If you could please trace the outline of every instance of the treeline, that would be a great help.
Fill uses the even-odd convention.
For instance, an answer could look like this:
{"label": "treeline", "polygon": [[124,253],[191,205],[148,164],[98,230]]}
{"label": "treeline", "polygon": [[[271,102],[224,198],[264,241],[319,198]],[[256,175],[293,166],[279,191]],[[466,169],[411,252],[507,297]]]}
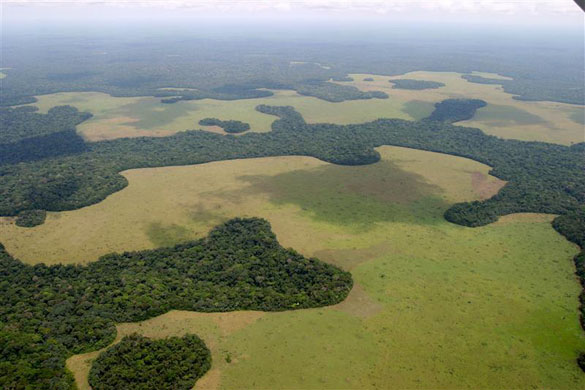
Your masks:
{"label": "treeline", "polygon": [[24,227],[32,227],[43,224],[46,218],[47,211],[43,210],[24,210],[19,213],[17,218],[15,222],[17,226]]}
{"label": "treeline", "polygon": [[225,132],[230,133],[241,133],[246,131],[250,129],[250,124],[235,120],[220,120],[216,118],[205,118],[199,121],[199,125],[206,126],[218,126],[222,128]]}
{"label": "treeline", "polygon": [[209,350],[201,339],[194,335],[186,335],[182,337],[172,337],[160,340],[152,340],[136,334],[125,337],[118,343],[100,354],[93,363],[89,375],[89,383],[93,390],[116,390],[127,389],[130,385],[133,390],[159,390],[163,389],[184,390],[191,390],[195,383],[211,367],[211,355]]}
{"label": "treeline", "polygon": [[[525,77],[516,77],[510,80],[504,79],[493,79],[471,74],[465,74],[461,76],[468,81],[481,84],[501,85],[505,92],[514,95],[512,99],[529,101],[540,100],[549,100],[571,104],[585,104],[585,92],[579,87],[574,89],[566,88],[559,88],[559,80],[554,78],[533,80],[525,75],[521,75]],[[536,89],[537,85],[541,90],[539,93]]]}
{"label": "treeline", "polygon": [[[576,272],[583,289],[579,297],[581,317],[580,318],[582,328],[585,330],[585,206],[583,206],[557,217],[553,221],[553,227],[570,241],[578,245],[582,251],[574,257]],[[578,363],[582,370],[585,371],[585,351],[583,351],[578,359]]]}
{"label": "treeline", "polygon": [[435,109],[428,118],[424,118],[427,120],[438,121],[450,123],[472,119],[477,109],[484,107],[488,104],[485,101],[477,99],[447,99],[435,104]]}
{"label": "treeline", "polygon": [[207,238],[181,244],[175,247],[107,255],[86,266],[66,266],[26,265],[13,258],[0,246],[0,376],[1,388],[71,389],[71,378],[64,366],[65,359],[71,355],[105,347],[115,339],[115,323],[141,321],[175,309],[208,312],[243,310],[278,311],[332,305],[345,299],[352,286],[351,274],[313,258],[308,259],[292,250],[280,246],[267,221],[253,218],[232,220],[213,229]]}
{"label": "treeline", "polygon": [[[331,82],[313,82],[296,85],[294,89],[301,95],[311,96],[331,102],[341,102],[347,100],[370,99],[374,98],[383,99],[387,99],[388,95],[384,92],[380,91],[362,91],[353,86],[336,84]],[[348,81],[352,81],[351,77]],[[339,79],[343,81],[345,79]]]}
{"label": "treeline", "polygon": [[82,113],[70,106],[61,106],[50,109],[47,114],[36,113],[37,107],[24,107],[15,108],[0,108],[0,165],[31,161],[58,156],[79,153],[86,151],[85,143],[81,137],[76,133],[75,126],[91,117],[90,113]]}
{"label": "treeline", "polygon": [[15,108],[0,108],[0,144],[12,144],[27,139],[70,130],[74,130],[77,125],[93,116],[86,112],[79,112],[76,108],[69,106],[62,106],[54,107],[48,110],[47,114],[38,113],[38,108],[31,106],[24,106]]}
{"label": "treeline", "polygon": [[487,201],[454,206],[446,216],[451,220],[468,226],[489,224],[502,215],[517,212],[541,212],[565,214],[585,202],[585,185],[582,152],[578,144],[571,147],[552,144],[506,140],[486,135],[479,130],[455,126],[435,121],[422,121],[416,122],[394,119],[384,119],[356,125],[309,124],[291,107],[258,106],[259,111],[280,116],[269,133],[251,133],[238,137],[226,136],[196,131],[183,132],[169,137],[122,139],[87,144],[88,151],[80,154],[0,167],[0,215],[15,215],[24,210],[40,210],[57,211],[74,209],[98,202],[110,194],[126,186],[126,180],[117,173],[126,169],[176,165],[185,165],[240,158],[293,155],[306,155],[337,164],[352,165],[373,163],[380,159],[374,148],[381,145],[395,145],[434,151],[466,157],[493,166],[492,174],[509,182],[495,197]]}
{"label": "treeline", "polygon": [[445,86],[445,84],[440,82],[422,80],[410,79],[394,79],[388,81],[395,85],[391,88],[396,89],[418,90],[431,89],[436,89]]}

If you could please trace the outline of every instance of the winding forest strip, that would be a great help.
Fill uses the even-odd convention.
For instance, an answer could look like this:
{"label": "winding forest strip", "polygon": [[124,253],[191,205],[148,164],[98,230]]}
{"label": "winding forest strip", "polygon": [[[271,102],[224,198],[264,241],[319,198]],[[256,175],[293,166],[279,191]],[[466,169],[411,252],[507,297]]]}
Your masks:
{"label": "winding forest strip", "polygon": [[[61,211],[74,209],[96,203],[127,185],[127,181],[118,172],[135,168],[198,164],[207,162],[240,158],[297,155],[312,156],[327,162],[344,165],[372,164],[381,158],[373,148],[384,145],[401,146],[465,157],[493,167],[490,174],[509,183],[488,200],[454,204],[444,215],[448,221],[468,227],[482,226],[496,221],[499,216],[522,212],[560,214],[552,224],[556,230],[583,249],[585,232],[585,143],[576,144],[569,147],[553,144],[502,139],[487,135],[478,129],[456,126],[437,120],[410,121],[395,119],[383,119],[355,125],[309,124],[291,107],[278,107],[262,105],[257,107],[258,111],[280,117],[272,124],[272,132],[261,134],[247,134],[237,137],[190,131],[163,138],[146,138],[122,139],[87,144],[87,151],[78,154],[16,164],[0,166],[0,215],[12,216],[27,210]],[[460,105],[443,104],[441,118],[447,121],[460,115]],[[578,269],[582,269],[583,252],[574,259]],[[579,275],[583,287],[585,282],[581,271]],[[27,155],[23,150],[22,161],[26,161]],[[585,294],[581,294],[581,302],[585,301]],[[19,120],[26,120],[26,115],[22,115]]]}
{"label": "winding forest strip", "polygon": [[292,250],[280,246],[267,221],[253,218],[231,220],[211,231],[207,238],[181,244],[174,247],[107,255],[87,266],[28,266],[13,258],[0,246],[0,295],[3,303],[0,307],[0,347],[3,363],[0,367],[0,388],[21,388],[33,384],[39,388],[73,388],[73,378],[65,368],[65,359],[71,355],[105,347],[115,339],[115,323],[140,321],[160,315],[174,309],[207,312],[246,310],[278,311],[325,306],[341,302],[348,294],[353,284],[351,274],[313,258],[308,259]]}

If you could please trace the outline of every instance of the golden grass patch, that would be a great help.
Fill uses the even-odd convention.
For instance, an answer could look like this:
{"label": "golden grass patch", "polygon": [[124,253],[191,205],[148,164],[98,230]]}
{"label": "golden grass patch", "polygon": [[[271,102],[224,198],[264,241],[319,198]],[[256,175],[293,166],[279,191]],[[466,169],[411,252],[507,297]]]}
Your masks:
{"label": "golden grass patch", "polygon": [[[419,101],[435,103],[450,98],[458,98],[481,99],[487,102],[488,106],[480,109],[473,120],[458,122],[457,125],[481,128],[484,132],[504,138],[567,144],[583,142],[583,125],[572,120],[571,116],[579,106],[569,104],[545,101],[523,101],[514,99],[512,95],[504,92],[502,86],[472,83],[462,78],[460,73],[418,71],[396,76],[386,76],[363,74],[350,74],[354,81],[350,82],[337,82],[344,85],[352,85],[364,91],[380,90],[386,92],[389,96],[389,100],[396,100],[405,104],[410,101]],[[402,78],[442,82],[445,86],[437,89],[417,90],[393,89],[389,80]],[[505,112],[498,110],[494,111],[493,106],[502,106],[510,108]],[[374,81],[363,81],[363,78],[373,77]],[[482,74],[488,77],[493,78],[491,74]],[[532,120],[525,120],[529,116]]]}
{"label": "golden grass patch", "polygon": [[[320,228],[324,222],[309,219],[312,229],[299,229],[297,224],[306,224],[306,217],[311,210],[302,210],[301,206],[293,203],[276,204],[271,201],[271,178],[290,172],[299,172],[301,181],[303,172],[309,173],[332,165],[310,157],[277,157],[218,162],[192,166],[138,169],[122,172],[129,182],[128,188],[111,195],[100,203],[77,210],[64,212],[49,212],[45,223],[33,228],[22,228],[15,225],[12,218],[0,218],[0,240],[14,256],[28,263],[86,263],[108,253],[151,248],[205,236],[212,227],[225,220],[238,216],[260,216],[269,220],[282,243],[310,255],[323,248],[318,247],[331,239],[331,235]],[[384,177],[385,162],[390,162],[400,170],[416,175],[401,182],[371,183],[376,193],[411,191],[417,180],[437,188],[437,196],[450,203],[482,198],[491,194],[474,190],[473,179],[478,173],[486,176],[486,183],[495,183],[494,191],[502,181],[487,175],[489,167],[463,158],[403,148],[386,146],[379,148],[383,162],[369,166],[340,168],[361,177],[366,170],[377,177]],[[334,242],[350,235],[345,226],[337,226]],[[265,190],[259,189],[249,177],[265,177]],[[330,249],[341,249],[337,244]],[[348,187],[349,192],[356,190]]]}

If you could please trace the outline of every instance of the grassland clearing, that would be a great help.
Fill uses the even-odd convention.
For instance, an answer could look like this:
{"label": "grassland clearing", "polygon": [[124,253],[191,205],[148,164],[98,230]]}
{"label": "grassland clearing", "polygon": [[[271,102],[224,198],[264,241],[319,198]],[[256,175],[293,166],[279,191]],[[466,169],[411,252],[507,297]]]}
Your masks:
{"label": "grassland clearing", "polygon": [[[56,105],[71,104],[79,109],[92,112],[94,117],[78,126],[78,130],[89,142],[124,137],[153,136],[165,136],[189,129],[202,129],[222,134],[226,134],[221,128],[214,126],[199,126],[198,121],[209,116],[225,120],[237,120],[251,124],[251,131],[268,132],[274,117],[257,112],[254,108],[260,104],[284,106],[291,105],[310,123],[325,122],[339,124],[361,123],[381,118],[422,119],[432,112],[435,103],[448,98],[477,98],[485,100],[489,103],[487,107],[480,109],[474,119],[459,124],[480,128],[486,132],[506,138],[512,138],[569,144],[583,141],[582,107],[560,103],[519,101],[503,91],[500,86],[472,83],[464,80],[459,73],[414,72],[403,75],[390,77],[377,75],[357,74],[350,75],[355,81],[337,83],[354,86],[364,91],[383,91],[389,95],[389,99],[352,100],[334,103],[308,96],[303,96],[289,90],[275,90],[272,97],[229,101],[206,99],[165,104],[160,102],[160,98],[148,97],[116,97],[96,92],[68,92],[37,96],[38,102],[34,104],[43,112]],[[441,82],[447,86],[431,90],[408,90],[394,89],[388,81],[403,78]]]}
{"label": "grassland clearing", "polygon": [[[306,240],[319,242],[322,237],[318,234],[312,239],[295,228],[295,224],[309,219],[319,231],[320,225],[339,226],[336,230],[344,236],[384,221],[399,221],[417,223],[424,220],[432,224],[442,220],[442,213],[450,203],[483,197],[472,184],[480,175],[488,183],[496,183],[496,187],[484,196],[492,196],[503,182],[488,175],[489,167],[462,158],[396,147],[385,146],[378,149],[384,158],[380,163],[364,166],[340,167],[307,157],[283,157],[228,161],[192,166],[130,170],[123,173],[130,183],[127,188],[110,196],[101,203],[73,211],[49,212],[45,224],[32,228],[20,228],[9,218],[0,218],[0,239],[11,253],[25,262],[34,263],[42,259],[48,263],[68,262],[87,263],[106,253],[157,247],[204,236],[214,225],[236,216],[261,216],[271,221],[284,246],[290,246],[306,254]],[[290,226],[282,224],[285,231],[279,230],[279,223],[291,220]],[[359,214],[371,217],[371,223]]]}
{"label": "grassland clearing", "polygon": [[[174,312],[136,324],[119,324],[119,337],[135,331],[154,339],[191,332],[200,335],[212,350],[213,367],[196,388],[388,388],[550,388],[569,389],[585,387],[585,381],[574,361],[577,351],[585,348],[585,338],[578,324],[577,297],[580,291],[571,259],[577,250],[550,227],[551,216],[512,215],[486,227],[470,229],[445,222],[441,214],[450,203],[492,196],[503,183],[488,175],[489,167],[463,158],[395,147],[381,147],[382,162],[364,167],[336,167],[310,157],[281,157],[218,162],[196,166],[143,169],[124,172],[131,185],[98,204],[71,212],[49,213],[46,224],[29,229],[17,228],[6,219],[0,229],[0,239],[15,256],[32,263],[41,259],[76,262],[92,261],[105,252],[147,248],[202,236],[214,225],[233,216],[260,216],[269,220],[282,245],[351,270],[356,286],[346,301],[332,307],[279,313],[238,312],[213,314]],[[366,225],[348,210],[363,213],[375,206],[390,217],[410,214],[414,205],[424,210],[407,218],[380,218]],[[93,355],[71,357],[68,364],[82,386]]]}
{"label": "grassland clearing", "polygon": [[[414,111],[416,118],[423,115],[419,112],[424,112],[422,103],[407,103],[412,101],[434,103],[450,98],[482,99],[488,103],[486,107],[479,109],[475,117],[471,120],[458,122],[458,125],[480,128],[488,134],[492,134],[500,137],[532,141],[539,141],[564,144],[583,142],[583,125],[578,123],[575,119],[582,107],[575,105],[544,101],[537,102],[516,100],[512,95],[507,93],[498,85],[472,83],[462,78],[460,73],[440,72],[427,72],[419,71],[396,76],[387,76],[360,74],[350,74],[354,81],[350,82],[338,82],[345,85],[352,85],[364,91],[379,90],[389,94],[389,100],[398,100],[406,104],[406,110]],[[393,89],[390,80],[403,78],[441,82],[445,84],[445,87],[420,91]],[[363,82],[363,78],[373,78],[375,81]],[[486,77],[494,78],[489,73]]]}

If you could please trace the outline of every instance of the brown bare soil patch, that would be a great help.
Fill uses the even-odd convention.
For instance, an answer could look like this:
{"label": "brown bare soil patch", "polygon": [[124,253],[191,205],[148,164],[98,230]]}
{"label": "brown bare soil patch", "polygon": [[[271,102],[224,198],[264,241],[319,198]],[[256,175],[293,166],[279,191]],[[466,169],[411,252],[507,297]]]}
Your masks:
{"label": "brown bare soil patch", "polygon": [[473,191],[482,199],[486,199],[490,198],[498,193],[502,187],[504,187],[507,182],[499,180],[494,180],[484,173],[480,172],[473,172],[471,176]]}
{"label": "brown bare soil patch", "polygon": [[332,306],[333,309],[341,311],[357,317],[363,319],[369,318],[383,310],[383,306],[370,297],[359,283],[355,283],[348,297],[342,302],[336,305]]}

